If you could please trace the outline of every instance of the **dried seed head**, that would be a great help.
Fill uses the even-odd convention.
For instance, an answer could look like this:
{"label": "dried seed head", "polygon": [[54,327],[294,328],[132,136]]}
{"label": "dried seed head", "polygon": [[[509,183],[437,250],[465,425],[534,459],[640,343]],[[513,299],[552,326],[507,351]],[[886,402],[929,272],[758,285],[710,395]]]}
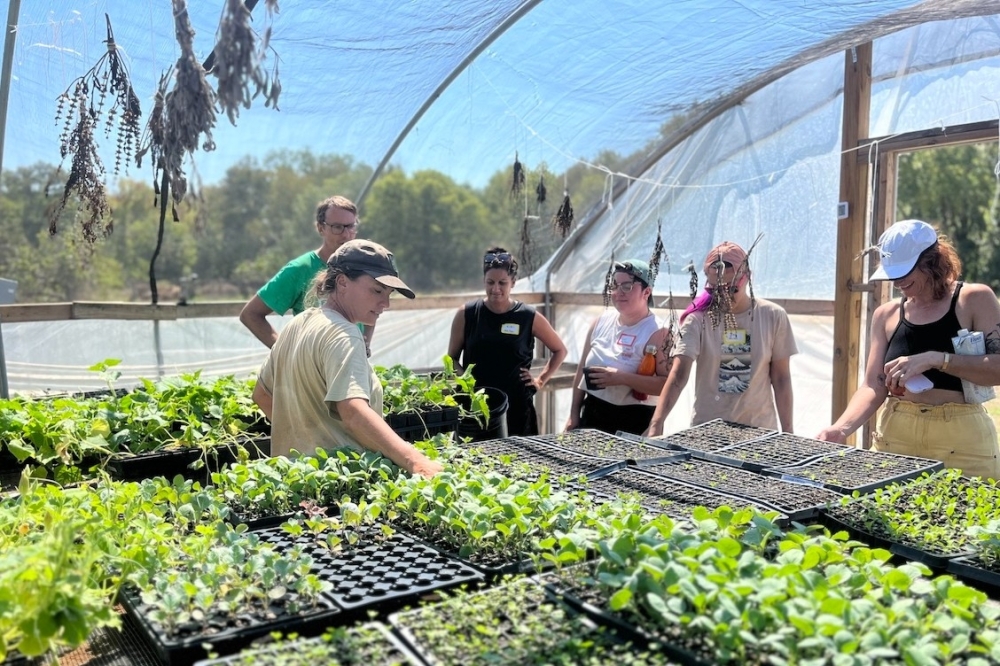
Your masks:
{"label": "dried seed head", "polygon": [[553,224],[562,238],[565,238],[571,228],[574,218],[574,213],[571,201],[569,196],[568,191],[564,191],[564,197],[562,202],[553,218]]}

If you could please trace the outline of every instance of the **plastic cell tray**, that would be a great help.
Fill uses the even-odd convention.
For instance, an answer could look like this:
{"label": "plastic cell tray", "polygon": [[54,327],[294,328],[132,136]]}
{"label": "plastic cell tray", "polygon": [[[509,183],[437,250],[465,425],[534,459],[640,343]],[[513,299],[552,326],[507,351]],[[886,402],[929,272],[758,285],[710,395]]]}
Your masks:
{"label": "plastic cell tray", "polygon": [[943,462],[924,458],[850,448],[818,457],[800,465],[768,468],[764,472],[791,480],[819,483],[829,489],[845,494],[851,494],[855,491],[864,494],[890,484],[909,481],[925,473],[931,473],[943,468]]}
{"label": "plastic cell tray", "polygon": [[[586,640],[588,663],[621,663],[634,651],[649,649],[648,641],[640,633],[613,625],[595,622],[588,614],[566,603],[535,580],[523,579],[516,582],[456,599],[462,605],[458,607],[448,601],[392,615],[389,620],[405,642],[431,666],[442,666],[458,663],[521,664],[526,655],[511,651],[514,645],[535,655],[547,654],[571,640],[582,638]],[[455,635],[460,647],[454,652],[448,653],[448,639],[436,635],[440,626],[449,626],[449,634]],[[538,625],[529,637],[517,629],[529,617]],[[513,600],[517,610],[503,610],[505,600]]]}
{"label": "plastic cell tray", "polygon": [[683,481],[745,499],[749,502],[761,502],[786,514],[790,520],[799,521],[815,517],[824,506],[840,501],[841,495],[820,487],[796,483],[760,474],[747,470],[693,457],[687,459],[654,464],[643,468],[656,474]]}
{"label": "plastic cell tray", "polygon": [[[609,609],[609,600],[605,594],[596,588],[570,584],[550,576],[540,576],[539,579],[553,596],[563,601],[571,608],[586,615],[597,624],[615,631],[619,637],[636,645],[647,645],[655,641],[657,649],[669,658],[670,662],[685,666],[711,666],[716,663],[710,654],[698,654],[687,648],[674,644],[668,636],[662,635],[652,628],[648,629],[641,626],[641,619],[634,614],[617,612]],[[706,644],[703,651],[710,652],[711,648]]]}
{"label": "plastic cell tray", "polygon": [[169,478],[179,475],[189,479],[207,479],[211,473],[237,461],[240,449],[245,450],[249,459],[256,459],[269,456],[271,451],[271,437],[260,437],[242,442],[224,445],[208,451],[204,468],[197,470],[190,468],[202,455],[201,449],[189,447],[159,450],[127,457],[113,457],[107,465],[112,478],[124,481],[135,481],[162,476]]}
{"label": "plastic cell tray", "polygon": [[739,467],[753,471],[760,471],[767,468],[802,464],[818,457],[844,449],[844,445],[803,437],[789,433],[777,433],[765,437],[729,445],[713,453],[697,452],[697,455],[725,464]]}
{"label": "plastic cell tray", "polygon": [[387,539],[381,538],[381,529],[375,525],[363,529],[359,534],[359,540],[353,545],[341,543],[342,550],[332,551],[322,546],[309,536],[295,537],[275,528],[258,532],[262,540],[274,544],[280,552],[298,543],[314,560],[313,570],[322,579],[331,583],[334,588],[325,594],[337,607],[346,611],[376,610],[389,612],[415,600],[426,593],[450,588],[464,584],[482,582],[483,574],[468,564],[447,556],[407,535],[397,532]]}
{"label": "plastic cell tray", "polygon": [[344,654],[350,654],[354,663],[370,666],[388,666],[392,665],[423,666],[423,662],[386,626],[376,621],[346,629],[344,637],[331,640],[320,637],[289,640],[274,644],[248,648],[237,654],[226,657],[196,662],[195,666],[215,666],[252,664],[256,666],[277,666],[291,663],[300,664],[307,663],[307,659],[316,664],[339,662],[337,658]]}
{"label": "plastic cell tray", "polygon": [[969,582],[975,587],[981,588],[990,593],[991,598],[996,599],[1000,591],[1000,572],[986,567],[975,555],[967,555],[951,559],[947,565],[947,572]]}
{"label": "plastic cell tray", "polygon": [[946,569],[952,560],[972,555],[971,551],[965,550],[948,553],[937,551],[931,551],[914,544],[902,543],[889,537],[874,534],[865,529],[851,522],[847,516],[824,513],[821,523],[833,532],[844,529],[851,537],[872,547],[885,549],[905,560],[915,561],[936,569]]}
{"label": "plastic cell tray", "polygon": [[691,512],[695,507],[703,506],[711,510],[723,506],[728,506],[735,509],[749,506],[761,512],[778,512],[777,523],[785,523],[789,518],[776,508],[767,504],[707,488],[651,472],[644,469],[629,467],[589,482],[595,491],[602,494],[615,496],[619,493],[637,493],[643,506],[656,513],[662,513],[681,520],[691,520]]}
{"label": "plastic cell tray", "polygon": [[556,475],[598,475],[615,463],[608,460],[561,448],[534,438],[512,437],[468,443],[467,448],[480,450],[484,455],[494,460],[502,456],[509,456],[515,463],[525,463],[540,473],[547,472]]}
{"label": "plastic cell tray", "polygon": [[742,442],[758,439],[774,434],[773,430],[731,422],[720,419],[716,419],[658,439],[661,445],[675,449],[711,452],[716,452],[728,446]]}
{"label": "plastic cell tray", "polygon": [[535,436],[530,438],[559,448],[598,458],[602,458],[612,461],[626,461],[632,463],[639,461],[668,457],[670,453],[661,447],[654,446],[641,441],[622,437],[593,429],[578,429],[563,433]]}
{"label": "plastic cell tray", "polygon": [[230,654],[248,646],[253,640],[277,631],[284,633],[294,632],[306,636],[318,634],[328,627],[337,624],[341,613],[330,601],[322,599],[315,609],[296,615],[278,613],[276,617],[266,617],[276,612],[274,608],[262,609],[259,614],[242,612],[239,617],[227,616],[216,621],[210,618],[200,623],[191,623],[190,630],[196,626],[202,631],[190,631],[182,636],[172,637],[159,625],[151,621],[148,615],[152,608],[143,603],[134,592],[124,592],[118,595],[126,613],[134,622],[152,650],[165,666],[185,666],[207,656],[205,645],[218,654]]}

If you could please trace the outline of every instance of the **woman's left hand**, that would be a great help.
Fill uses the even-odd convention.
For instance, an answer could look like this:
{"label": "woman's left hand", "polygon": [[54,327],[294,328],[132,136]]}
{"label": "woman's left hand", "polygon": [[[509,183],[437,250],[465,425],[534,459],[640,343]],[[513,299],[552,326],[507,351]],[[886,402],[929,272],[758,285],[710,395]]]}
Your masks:
{"label": "woman's left hand", "polygon": [[543,385],[544,385],[539,378],[535,378],[527,368],[521,368],[521,378],[526,386],[531,386],[540,391]]}

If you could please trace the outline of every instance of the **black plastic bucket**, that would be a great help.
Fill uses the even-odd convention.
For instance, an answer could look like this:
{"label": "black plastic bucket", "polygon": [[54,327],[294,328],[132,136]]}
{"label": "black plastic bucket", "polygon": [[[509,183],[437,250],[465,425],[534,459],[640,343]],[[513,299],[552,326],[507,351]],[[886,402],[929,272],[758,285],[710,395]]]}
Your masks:
{"label": "black plastic bucket", "polygon": [[[474,442],[507,437],[508,433],[506,415],[508,408],[508,399],[506,393],[496,388],[490,387],[482,387],[486,395],[490,413],[489,420],[484,428],[474,417],[468,417],[460,418],[456,430],[456,435],[460,437],[471,438]],[[456,398],[466,410],[469,406],[468,399],[464,396],[457,396]]]}

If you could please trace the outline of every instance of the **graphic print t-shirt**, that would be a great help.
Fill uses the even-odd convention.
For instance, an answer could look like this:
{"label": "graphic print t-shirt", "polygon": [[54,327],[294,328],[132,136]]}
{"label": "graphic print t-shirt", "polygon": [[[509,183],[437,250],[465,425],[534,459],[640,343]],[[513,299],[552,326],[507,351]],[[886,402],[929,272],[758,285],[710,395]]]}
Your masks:
{"label": "graphic print t-shirt", "polygon": [[733,330],[722,330],[721,355],[718,370],[718,389],[719,393],[734,394],[745,393],[750,386],[750,382],[752,370],[751,333],[747,329],[739,328]]}
{"label": "graphic print t-shirt", "polygon": [[693,312],[684,322],[673,354],[686,356],[695,361],[695,396],[692,419],[692,426],[717,418],[772,429],[779,428],[770,379],[771,360],[786,360],[798,352],[788,318],[782,307],[759,297],[753,310],[736,315],[736,331],[746,331],[746,339],[731,334],[723,344],[724,323],[714,328],[706,312]]}

